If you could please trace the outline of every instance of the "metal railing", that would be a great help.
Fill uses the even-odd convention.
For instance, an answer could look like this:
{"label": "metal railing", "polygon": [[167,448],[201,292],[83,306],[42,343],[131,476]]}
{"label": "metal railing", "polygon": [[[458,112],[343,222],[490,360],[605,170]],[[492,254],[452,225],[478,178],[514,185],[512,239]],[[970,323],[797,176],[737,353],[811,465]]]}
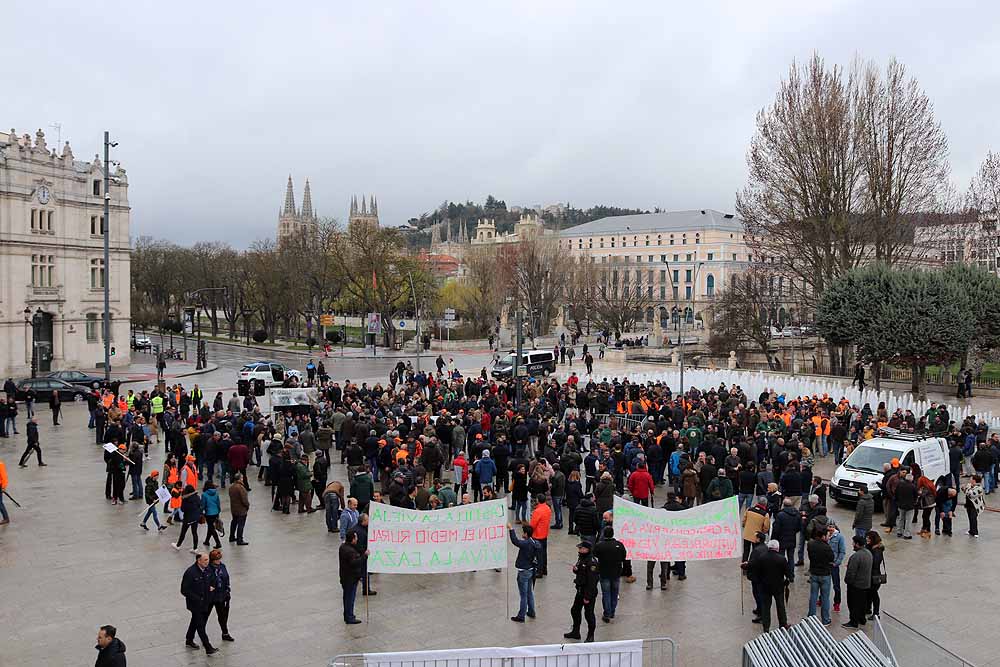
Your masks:
{"label": "metal railing", "polygon": [[974,667],[973,664],[945,648],[919,631],[883,610],[869,625],[868,633],[872,636],[872,641],[890,658],[892,667]]}
{"label": "metal railing", "polygon": [[[421,660],[419,651],[398,661],[381,661],[374,655],[372,660],[367,660],[364,653],[338,655],[330,661],[329,667],[367,667],[374,665],[381,667],[465,667],[562,667],[569,664],[579,667],[631,667],[631,652],[616,651],[611,647],[603,652],[598,644],[593,646],[598,652],[587,654],[575,654],[540,656],[496,657],[461,657]],[[677,645],[672,639],[663,637],[642,639],[642,667],[677,667]],[[571,663],[566,660],[570,657],[575,660]]]}
{"label": "metal railing", "polygon": [[781,629],[761,634],[743,647],[742,667],[893,667],[892,663],[864,633],[853,633],[841,642],[837,642],[816,616],[811,616],[787,629]]}

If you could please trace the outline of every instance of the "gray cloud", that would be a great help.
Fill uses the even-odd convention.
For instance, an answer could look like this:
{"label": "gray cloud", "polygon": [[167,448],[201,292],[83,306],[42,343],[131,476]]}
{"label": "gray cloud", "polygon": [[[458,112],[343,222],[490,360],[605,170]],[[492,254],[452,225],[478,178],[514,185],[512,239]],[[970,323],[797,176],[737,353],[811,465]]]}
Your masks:
{"label": "gray cloud", "polygon": [[730,209],[745,177],[744,157],[757,110],[770,102],[792,59],[804,60],[816,49],[829,61],[847,65],[856,53],[883,63],[891,54],[902,60],[928,91],[950,139],[954,180],[962,191],[988,149],[1000,149],[1000,130],[995,120],[1000,74],[995,67],[999,10],[993,3],[853,2],[825,3],[709,3],[697,8],[662,2],[350,3],[319,2],[77,3],[38,0],[5,6],[3,126],[29,132],[58,120],[79,157],[96,153],[105,127],[121,142],[116,155],[130,173],[135,232],[189,241],[224,238],[238,245],[273,233],[287,175],[293,173],[299,202],[304,178],[310,177],[315,205],[321,215],[345,218],[351,193],[377,193],[383,220],[395,225],[448,199],[482,199],[491,193],[512,203],[564,203]]}

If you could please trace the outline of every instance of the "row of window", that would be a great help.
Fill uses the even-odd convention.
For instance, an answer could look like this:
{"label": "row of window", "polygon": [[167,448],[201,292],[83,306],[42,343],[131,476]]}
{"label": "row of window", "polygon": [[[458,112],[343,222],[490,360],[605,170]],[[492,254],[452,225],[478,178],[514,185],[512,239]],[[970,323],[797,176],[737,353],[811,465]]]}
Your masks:
{"label": "row of window", "polygon": [[[30,229],[32,233],[44,233],[49,234],[54,233],[54,219],[55,211],[51,210],[32,208],[30,212]],[[91,215],[90,220],[89,231],[91,236],[102,236],[105,230],[104,215]]]}
{"label": "row of window", "polygon": [[[36,254],[31,256],[31,286],[36,287],[55,287],[55,256]],[[104,258],[95,258],[90,260],[90,289],[103,289],[105,282]]]}
{"label": "row of window", "polygon": [[[600,258],[601,263],[618,263],[620,262],[653,263],[657,261],[657,256],[653,255],[645,256],[645,261],[643,255],[629,256],[608,255]],[[675,262],[712,261],[716,261],[716,253],[710,252],[705,254],[703,260],[699,260],[696,254],[690,253],[685,253],[683,261],[680,254],[673,254],[671,261]],[[658,259],[659,263],[667,263],[670,256],[663,254],[659,254]],[[731,261],[738,261],[738,253],[731,253]],[[592,257],[591,261],[596,263],[596,259]],[[749,254],[746,259],[749,261]]]}
{"label": "row of window", "polygon": [[[653,245],[653,240],[650,235],[646,235],[643,240],[644,246],[648,247]],[[609,237],[608,242],[610,248],[616,248],[617,237]],[[663,245],[663,235],[657,234],[654,245],[659,246]],[[595,240],[591,237],[586,239],[587,249],[593,249]],[[628,247],[628,237],[622,235],[620,246],[623,248]],[[638,236],[632,236],[632,247],[639,247],[640,240]],[[584,238],[576,239],[577,249],[582,250],[584,247]],[[686,245],[688,241],[686,233],[682,233],[680,241],[680,245]],[[695,233],[693,241],[696,245],[701,243],[700,233]],[[605,239],[599,236],[598,240],[599,248],[605,248]],[[674,234],[670,234],[668,240],[668,245],[674,245],[675,241]],[[567,240],[566,249],[572,249],[573,245],[573,239]],[[734,239],[735,235],[731,233],[729,238]],[[562,249],[562,240],[558,244]]]}

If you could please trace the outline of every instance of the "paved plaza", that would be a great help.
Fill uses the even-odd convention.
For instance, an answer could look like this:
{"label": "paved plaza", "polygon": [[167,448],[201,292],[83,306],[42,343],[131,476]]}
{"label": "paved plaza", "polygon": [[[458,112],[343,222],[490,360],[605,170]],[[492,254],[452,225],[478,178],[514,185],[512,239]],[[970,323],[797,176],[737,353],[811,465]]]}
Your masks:
{"label": "paved plaza", "polygon": [[[92,664],[97,626],[107,623],[117,626],[131,665],[155,667],[198,665],[322,667],[336,654],[368,651],[558,643],[569,625],[575,538],[557,530],[549,538],[550,575],[536,584],[538,618],[522,625],[510,622],[507,604],[517,606],[517,590],[507,571],[438,575],[376,575],[368,609],[359,595],[356,613],[370,622],[350,627],[343,625],[337,554],[340,536],[326,532],[322,513],[287,516],[270,512],[270,490],[253,477],[245,547],[223,546],[234,589],[229,627],[237,642],[221,642],[215,616],[210,619],[207,632],[221,651],[211,657],[183,646],[189,616],[179,591],[181,575],[193,556],[169,547],[180,531],[176,526],[159,535],[138,529],[139,500],[114,508],[104,498],[104,466],[100,448],[86,427],[86,407],[65,405],[63,426],[53,427],[48,409],[39,410],[41,442],[48,467],[17,468],[17,460],[25,445],[22,411],[21,435],[0,441],[0,455],[10,472],[10,492],[24,508],[7,503],[13,522],[0,529],[0,616],[5,632],[0,667]],[[991,571],[1000,539],[1000,515],[988,511],[981,519],[982,539],[966,537],[964,513],[956,522],[955,537],[903,542],[888,536],[886,558],[889,584],[882,588],[883,608],[980,667],[1000,667],[994,648],[992,607],[1000,592],[1000,578]],[[739,664],[741,645],[760,631],[750,623],[752,599],[747,585],[742,616],[739,570],[736,561],[690,563],[686,582],[671,581],[669,591],[644,590],[644,564],[636,564],[637,583],[623,585],[617,618],[610,625],[598,621],[597,640],[671,636],[679,645],[679,665],[723,667]],[[807,578],[799,575],[793,587],[789,613],[792,621],[806,613]],[[162,445],[152,445],[147,471],[162,464]],[[846,601],[831,630],[840,638],[847,615]],[[830,513],[843,525],[850,526],[850,512],[836,507]],[[833,463],[829,458],[817,465],[817,473],[829,479]],[[347,479],[344,467],[335,464],[330,479]],[[221,493],[228,527],[228,496]]]}

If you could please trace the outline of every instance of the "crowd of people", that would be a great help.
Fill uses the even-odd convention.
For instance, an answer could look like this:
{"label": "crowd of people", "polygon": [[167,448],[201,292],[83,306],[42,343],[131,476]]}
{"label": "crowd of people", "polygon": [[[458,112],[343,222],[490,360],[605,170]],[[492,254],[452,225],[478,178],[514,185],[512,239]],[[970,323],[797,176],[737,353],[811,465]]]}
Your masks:
{"label": "crowd of people", "polygon": [[[930,516],[934,515],[934,535],[951,536],[959,502],[965,503],[970,535],[978,535],[976,518],[995,485],[1000,442],[981,422],[952,422],[946,408],[936,405],[920,416],[823,396],[788,397],[772,390],[748,397],[739,386],[691,387],[681,396],[664,384],[577,377],[525,381],[517,404],[513,384],[440,372],[417,374],[401,361],[387,383],[336,382],[315,371],[307,378],[320,397],[317,404],[271,414],[261,412],[254,397],[217,394],[211,404],[198,387],[175,385],[163,391],[94,391],[88,405],[96,444],[104,444],[107,477],[104,496],[114,505],[137,499],[148,505],[140,526],[152,519],[159,532],[178,525],[177,550],[190,532],[196,562],[185,574],[184,592],[192,617],[187,644],[198,634],[207,652],[215,651],[204,631],[210,610],[216,608],[225,640],[230,584],[217,568],[224,528],[220,495],[229,495],[229,544],[243,546],[252,478],[270,491],[272,512],[309,514],[323,509],[326,529],[342,538],[339,555],[345,624],[359,623],[353,608],[358,584],[364,595],[375,595],[367,569],[367,514],[373,501],[424,511],[508,496],[520,605],[514,623],[535,616],[534,582],[548,575],[548,538],[551,530],[579,536],[570,638],[580,637],[582,620],[587,622],[586,640],[594,639],[598,589],[604,622],[614,622],[621,581],[637,581],[622,543],[614,537],[612,510],[615,494],[652,507],[658,495],[669,512],[736,496],[744,519],[744,573],[753,586],[755,621],[770,629],[770,607],[776,607],[779,625],[786,626],[785,599],[798,567],[805,567],[810,585],[809,614],[819,613],[825,625],[840,608],[843,582],[850,614],[846,627],[858,627],[879,610],[879,587],[886,582],[882,538],[873,527],[873,494],[863,487],[847,537],[827,512],[826,482],[812,472],[818,457],[843,461],[858,442],[875,436],[884,427],[943,435],[950,444],[950,474],[929,481],[918,466],[888,462],[881,486],[886,532],[908,540],[912,523],[922,516],[920,536],[931,539]],[[663,589],[672,575],[686,580],[686,563],[660,563],[659,582]],[[143,473],[161,445],[164,464]],[[648,562],[645,588],[654,589],[655,562]]]}

